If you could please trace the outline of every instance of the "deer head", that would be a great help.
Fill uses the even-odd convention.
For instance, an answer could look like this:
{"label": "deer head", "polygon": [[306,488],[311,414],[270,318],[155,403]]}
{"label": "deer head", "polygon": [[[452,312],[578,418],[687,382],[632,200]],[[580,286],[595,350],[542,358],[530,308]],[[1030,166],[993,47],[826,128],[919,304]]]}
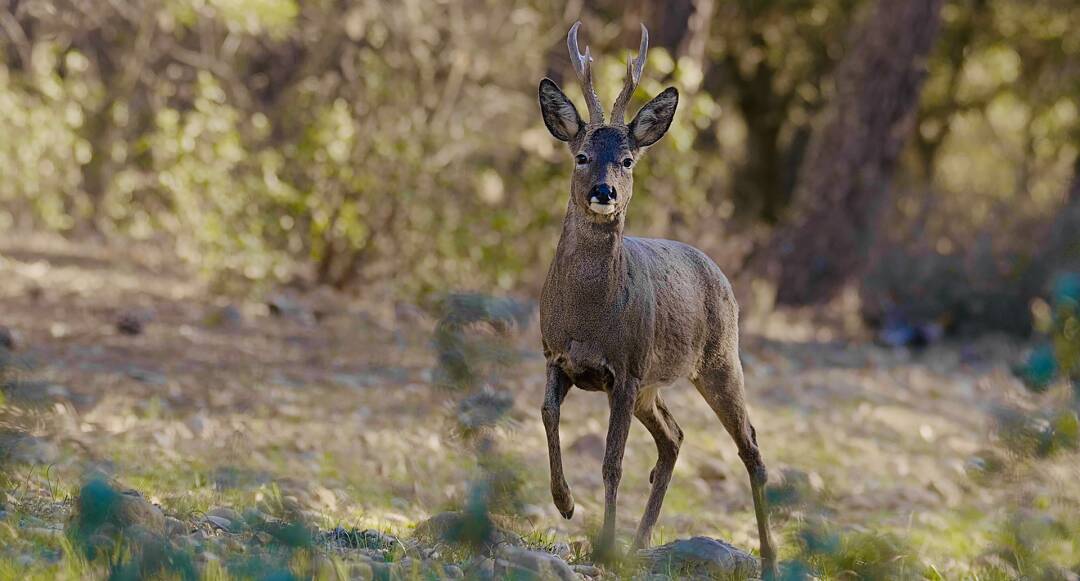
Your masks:
{"label": "deer head", "polygon": [[659,140],[670,127],[678,102],[678,91],[673,87],[667,88],[643,107],[629,124],[624,123],[626,108],[641,78],[648,47],[648,32],[643,24],[640,48],[636,58],[628,59],[625,83],[612,109],[611,123],[605,123],[603,109],[593,87],[592,58],[588,46],[582,54],[578,48],[577,33],[580,25],[577,21],[569,31],[567,42],[572,62],[587,102],[589,122],[584,122],[572,102],[551,79],[544,78],[539,85],[539,101],[545,125],[555,138],[567,142],[575,164],[571,187],[571,203],[593,222],[613,222],[624,213],[633,192],[633,169],[643,150]]}

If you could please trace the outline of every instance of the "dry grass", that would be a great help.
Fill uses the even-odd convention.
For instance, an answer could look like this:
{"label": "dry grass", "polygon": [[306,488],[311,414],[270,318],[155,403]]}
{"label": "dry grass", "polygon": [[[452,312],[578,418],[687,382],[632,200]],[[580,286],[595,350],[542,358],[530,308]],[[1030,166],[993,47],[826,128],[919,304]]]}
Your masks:
{"label": "dry grass", "polygon": [[[300,299],[324,313],[319,323],[271,315],[261,302],[235,301],[244,318],[238,325],[218,321],[224,299],[212,296],[154,249],[117,249],[30,238],[0,242],[0,322],[21,334],[19,353],[38,364],[31,375],[65,387],[71,394],[39,409],[29,428],[61,449],[50,466],[17,466],[9,499],[67,498],[85,469],[101,466],[181,518],[220,505],[299,508],[327,527],[341,523],[408,532],[417,521],[461,501],[476,470],[472,454],[450,436],[448,410],[457,395],[431,386],[430,320],[385,298],[308,295]],[[1007,371],[1020,346],[1003,339],[937,347],[918,355],[864,344],[794,340],[778,325],[756,325],[744,333],[743,347],[752,417],[773,476],[795,469],[807,474],[818,504],[836,524],[896,532],[911,540],[916,562],[931,563],[947,577],[960,577],[989,545],[1000,519],[1023,498],[1047,498],[1064,509],[1080,507],[1080,468],[1073,457],[1050,461],[1025,483],[976,484],[965,472],[965,462],[988,444],[988,410],[995,403],[1029,397]],[[579,506],[573,521],[562,521],[547,496],[546,447],[538,411],[544,387],[537,329],[529,328],[515,341],[531,354],[497,381],[516,396],[500,445],[528,466],[524,494],[538,539],[569,540],[585,538],[603,511],[600,460],[589,438],[605,432],[606,399],[583,392],[572,392],[562,413],[567,472]],[[721,537],[745,548],[757,548],[747,480],[731,440],[691,386],[682,380],[668,389],[666,399],[687,436],[654,541],[699,534]],[[646,431],[637,427],[631,431],[620,498],[619,527],[628,538],[644,505],[655,449]],[[142,335],[130,337],[114,330],[115,317],[132,310],[153,313]],[[776,525],[792,531],[796,521],[779,519]]]}

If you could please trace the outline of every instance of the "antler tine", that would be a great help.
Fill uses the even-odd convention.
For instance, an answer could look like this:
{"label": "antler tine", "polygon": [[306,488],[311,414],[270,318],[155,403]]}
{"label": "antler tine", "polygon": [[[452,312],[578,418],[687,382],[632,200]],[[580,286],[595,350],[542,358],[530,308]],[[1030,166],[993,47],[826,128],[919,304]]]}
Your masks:
{"label": "antler tine", "polygon": [[625,116],[626,108],[636,88],[640,81],[645,64],[648,48],[648,30],[642,22],[641,27],[641,38],[639,50],[637,57],[633,59],[628,58],[626,78],[623,88],[616,100],[612,110],[612,119],[614,123],[625,123]]}
{"label": "antler tine", "polygon": [[603,108],[593,86],[592,71],[591,65],[592,59],[588,45],[583,54],[579,51],[577,35],[581,22],[577,21],[570,30],[567,39],[567,43],[573,65],[577,76],[582,86],[582,90],[586,100],[590,118],[590,124],[602,124],[604,120]]}

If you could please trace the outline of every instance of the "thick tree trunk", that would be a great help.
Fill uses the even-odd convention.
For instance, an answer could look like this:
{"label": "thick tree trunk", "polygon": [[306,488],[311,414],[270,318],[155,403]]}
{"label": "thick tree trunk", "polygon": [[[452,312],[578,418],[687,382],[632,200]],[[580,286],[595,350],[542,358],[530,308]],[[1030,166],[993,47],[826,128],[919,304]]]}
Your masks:
{"label": "thick tree trunk", "polygon": [[837,93],[827,108],[821,124],[811,140],[799,174],[790,221],[778,229],[769,252],[778,286],[777,303],[792,305],[808,304],[830,299],[863,262],[882,202],[886,199],[895,163],[911,131],[925,74],[925,60],[938,35],[942,0],[878,0],[861,26],[836,74]]}

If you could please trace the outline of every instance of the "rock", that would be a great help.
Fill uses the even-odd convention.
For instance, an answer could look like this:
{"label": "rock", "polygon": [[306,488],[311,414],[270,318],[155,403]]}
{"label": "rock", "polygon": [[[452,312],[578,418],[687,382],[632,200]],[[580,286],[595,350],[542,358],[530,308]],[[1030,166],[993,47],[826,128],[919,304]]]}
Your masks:
{"label": "rock", "polygon": [[317,322],[315,315],[307,308],[288,296],[281,294],[277,294],[270,297],[267,302],[267,307],[271,315],[275,317],[294,320],[306,324],[313,324]]}
{"label": "rock", "polygon": [[120,494],[119,500],[112,515],[112,520],[122,528],[138,525],[154,533],[162,534],[165,530],[165,518],[162,510],[145,499],[136,491],[132,490],[126,490]]}
{"label": "rock", "polygon": [[206,516],[203,520],[215,528],[216,528],[225,532],[236,532],[237,525],[228,519],[217,516]]}
{"label": "rock", "polygon": [[734,579],[745,579],[757,576],[760,568],[757,559],[745,552],[723,541],[701,536],[688,539],[681,539],[655,548],[642,550],[638,552],[648,571],[655,574],[673,574],[679,577],[687,576],[692,577]]}
{"label": "rock", "polygon": [[568,560],[573,554],[571,548],[569,544],[564,542],[555,543],[552,549],[552,553],[564,560]]}
{"label": "rock", "polygon": [[579,564],[577,565],[572,565],[571,568],[575,573],[590,577],[596,577],[601,575],[600,569],[592,565]]}
{"label": "rock", "polygon": [[598,460],[603,460],[604,457],[606,444],[604,438],[598,434],[591,433],[578,438],[569,448],[571,452],[589,457]]}
{"label": "rock", "polygon": [[0,325],[0,349],[5,349],[8,351],[12,351],[16,350],[17,344],[15,333],[7,327]]}
{"label": "rock", "polygon": [[718,482],[726,480],[728,476],[727,466],[722,462],[715,459],[709,459],[699,466],[698,471],[699,477],[707,482]]}
{"label": "rock", "polygon": [[67,400],[72,397],[70,392],[65,386],[45,381],[33,380],[15,380],[7,383],[4,387],[5,395],[10,399],[29,406],[44,405]]}
{"label": "rock", "polygon": [[146,369],[133,367],[127,370],[127,376],[135,380],[148,385],[161,386],[168,384],[168,378],[163,374],[152,371]]}
{"label": "rock", "polygon": [[5,459],[15,463],[23,463],[37,465],[45,465],[55,463],[60,455],[59,447],[53,442],[34,436],[10,432],[0,434],[0,459]]}
{"label": "rock", "polygon": [[461,568],[456,565],[451,564],[449,565],[445,565],[443,568],[445,575],[450,579],[463,579],[465,576],[464,572]]}
{"label": "rock", "polygon": [[401,571],[401,567],[395,563],[386,563],[374,562],[369,564],[372,570],[373,575],[372,579],[396,579]]}
{"label": "rock", "polygon": [[494,578],[495,559],[488,557],[477,557],[468,564],[464,569],[469,579],[490,579]]}
{"label": "rock", "polygon": [[[451,537],[458,532],[470,528],[468,518],[463,512],[452,512],[441,513],[417,525],[414,535],[418,539],[426,543],[454,541]],[[499,523],[501,519],[496,515],[492,515],[493,527],[491,534],[491,538],[481,544],[481,551],[486,554],[490,554],[495,548],[502,545],[519,546],[524,544],[520,536]]]}
{"label": "rock", "polygon": [[494,567],[495,578],[532,579],[558,579],[564,581],[578,581],[578,577],[566,562],[549,553],[516,547],[503,547],[498,552]]}
{"label": "rock", "polygon": [[332,530],[321,534],[320,542],[342,549],[366,549],[378,552],[383,551],[394,554],[403,555],[406,551],[405,545],[398,538],[391,535],[382,533],[373,529],[368,529],[360,531],[356,529],[346,529],[340,526]]}
{"label": "rock", "polygon": [[165,519],[165,534],[170,537],[180,536],[186,534],[189,530],[189,526],[184,522],[176,518],[167,516]]}
{"label": "rock", "polygon": [[136,313],[129,312],[123,313],[117,318],[115,325],[117,331],[123,335],[132,336],[140,335],[144,330],[144,321],[143,317]]}
{"label": "rock", "polygon": [[91,537],[95,535],[112,536],[117,530],[126,531],[135,527],[150,534],[161,535],[165,532],[165,517],[161,509],[147,501],[136,490],[125,490],[121,492],[119,488],[103,479],[93,479],[86,483],[80,490],[76,505],[76,518],[69,523],[77,533]]}
{"label": "rock", "polygon": [[34,535],[43,537],[56,538],[63,536],[63,530],[59,529],[44,527],[28,527],[23,529],[23,532],[30,535]]}
{"label": "rock", "polygon": [[243,312],[233,304],[227,304],[207,314],[204,319],[204,323],[209,327],[215,327],[236,328],[242,326],[244,322]]}
{"label": "rock", "polygon": [[206,515],[211,516],[220,517],[228,520],[234,523],[240,523],[245,522],[243,518],[236,510],[226,507],[215,507],[208,511]]}

